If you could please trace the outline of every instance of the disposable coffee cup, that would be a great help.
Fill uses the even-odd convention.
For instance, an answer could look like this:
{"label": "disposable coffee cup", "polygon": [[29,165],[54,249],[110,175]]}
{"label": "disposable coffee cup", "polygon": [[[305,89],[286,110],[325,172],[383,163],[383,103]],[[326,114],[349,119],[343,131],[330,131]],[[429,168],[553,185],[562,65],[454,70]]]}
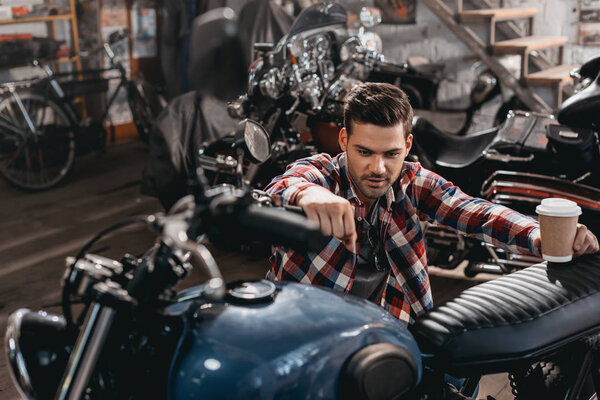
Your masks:
{"label": "disposable coffee cup", "polygon": [[558,263],[562,263],[571,261],[573,256],[573,245],[577,229],[578,218],[581,213],[581,208],[574,202],[566,199],[558,198],[546,198],[541,201],[541,204],[536,207],[541,233],[542,258],[548,261]]}

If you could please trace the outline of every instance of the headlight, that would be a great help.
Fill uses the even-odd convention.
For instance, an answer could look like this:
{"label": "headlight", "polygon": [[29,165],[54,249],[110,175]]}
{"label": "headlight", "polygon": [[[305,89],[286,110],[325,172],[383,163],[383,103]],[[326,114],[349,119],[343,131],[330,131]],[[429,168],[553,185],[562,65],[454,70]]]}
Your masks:
{"label": "headlight", "polygon": [[288,48],[291,54],[297,59],[302,58],[305,51],[306,45],[304,39],[299,35],[294,35],[290,40],[288,44]]}

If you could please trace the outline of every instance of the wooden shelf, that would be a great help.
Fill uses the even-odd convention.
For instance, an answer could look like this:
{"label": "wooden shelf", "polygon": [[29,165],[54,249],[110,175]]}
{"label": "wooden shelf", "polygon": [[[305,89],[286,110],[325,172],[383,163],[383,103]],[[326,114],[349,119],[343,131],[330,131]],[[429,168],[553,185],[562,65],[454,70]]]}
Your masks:
{"label": "wooden shelf", "polygon": [[564,36],[555,37],[543,36],[528,36],[519,38],[497,42],[493,44],[494,50],[513,51],[528,51],[553,47],[562,46],[568,41],[568,37]]}
{"label": "wooden shelf", "polygon": [[51,15],[43,17],[31,17],[17,18],[9,20],[0,20],[0,25],[15,24],[23,23],[38,22],[48,22],[60,20],[68,20],[72,18],[71,14],[62,14],[58,15]]}
{"label": "wooden shelf", "polygon": [[572,79],[569,74],[573,69],[578,67],[578,65],[572,65],[566,64],[564,65],[560,65],[544,70],[529,74],[525,78],[527,82],[536,83],[568,83],[572,81]]}
{"label": "wooden shelf", "polygon": [[510,19],[529,18],[535,16],[538,12],[537,8],[499,8],[495,9],[481,9],[464,11],[459,14],[462,20],[470,19],[490,19],[503,20]]}

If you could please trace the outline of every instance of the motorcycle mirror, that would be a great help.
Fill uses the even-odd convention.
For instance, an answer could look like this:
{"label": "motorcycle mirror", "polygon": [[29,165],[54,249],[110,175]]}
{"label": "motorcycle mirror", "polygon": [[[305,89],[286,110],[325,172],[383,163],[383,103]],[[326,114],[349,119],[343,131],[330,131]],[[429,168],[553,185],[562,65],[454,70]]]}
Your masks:
{"label": "motorcycle mirror", "polygon": [[373,7],[362,7],[359,14],[359,19],[362,25],[368,28],[370,28],[381,23],[382,19],[380,9]]}
{"label": "motorcycle mirror", "polygon": [[258,123],[248,119],[246,119],[237,124],[233,145],[234,149],[242,149],[246,157],[247,157],[254,163],[259,164],[264,162],[271,156],[271,150],[270,137],[264,128]]}
{"label": "motorcycle mirror", "polygon": [[230,100],[246,90],[247,68],[248,62],[245,58],[236,15],[231,8],[224,7],[211,10],[197,17],[193,23],[190,41],[190,60],[188,72],[190,83],[193,89],[198,91],[202,95],[212,95],[224,101]]}

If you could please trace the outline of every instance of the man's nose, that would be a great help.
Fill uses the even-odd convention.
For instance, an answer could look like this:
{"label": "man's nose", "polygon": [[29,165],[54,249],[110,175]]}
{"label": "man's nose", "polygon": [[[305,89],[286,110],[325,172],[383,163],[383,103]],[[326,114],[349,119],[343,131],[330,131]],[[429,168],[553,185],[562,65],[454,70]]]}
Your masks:
{"label": "man's nose", "polygon": [[374,156],[371,161],[370,166],[370,172],[374,174],[380,175],[384,174],[386,170],[385,168],[385,164],[382,156]]}

